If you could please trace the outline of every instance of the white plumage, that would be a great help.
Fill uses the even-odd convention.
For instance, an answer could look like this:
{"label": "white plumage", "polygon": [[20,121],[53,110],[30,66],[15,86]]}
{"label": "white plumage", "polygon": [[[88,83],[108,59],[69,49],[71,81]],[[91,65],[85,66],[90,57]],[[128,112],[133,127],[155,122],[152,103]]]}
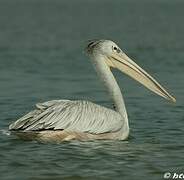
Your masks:
{"label": "white plumage", "polygon": [[175,98],[170,95],[156,80],[134,62],[113,42],[109,40],[98,40],[96,41],[91,41],[87,46],[86,50],[96,70],[98,75],[105,86],[115,106],[115,110],[114,110],[86,101],[55,100],[42,103],[36,105],[36,109],[27,114],[10,125],[9,128],[14,133],[22,138],[39,140],[44,141],[53,141],[60,142],[64,140],[78,139],[79,140],[104,139],[116,139],[123,140],[127,138],[129,134],[129,126],[127,114],[121,91],[113,75],[110,68],[116,68],[135,79],[149,89],[159,95],[175,103]]}
{"label": "white plumage", "polygon": [[32,111],[16,121],[10,125],[10,130],[17,130],[17,129],[25,131],[48,130],[67,130],[95,134],[111,132],[115,132],[121,129],[123,124],[122,118],[119,113],[107,108],[98,105],[88,101],[81,101],[59,100],[54,100],[39,104],[36,105],[36,110]]}

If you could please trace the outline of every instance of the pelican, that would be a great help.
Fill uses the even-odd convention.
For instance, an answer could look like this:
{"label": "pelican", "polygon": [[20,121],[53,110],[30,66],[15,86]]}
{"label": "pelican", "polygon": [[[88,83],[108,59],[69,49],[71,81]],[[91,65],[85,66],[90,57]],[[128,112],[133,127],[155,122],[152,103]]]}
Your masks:
{"label": "pelican", "polygon": [[158,95],[172,102],[176,101],[174,97],[169,94],[156,80],[132,60],[119,48],[117,44],[110,40],[94,40],[89,42],[86,48],[86,51],[94,66],[99,77],[102,81],[107,90],[109,95],[111,98],[114,105],[114,109],[112,109],[98,105],[88,101],[80,100],[53,100],[46,102],[36,104],[36,108],[10,125],[9,130],[20,138],[31,140],[35,140],[43,142],[58,142],[74,140],[103,140],[107,139],[114,140],[124,140],[128,138],[129,134],[129,125],[127,113],[123,97],[117,82],[110,68],[116,68],[134,79]]}

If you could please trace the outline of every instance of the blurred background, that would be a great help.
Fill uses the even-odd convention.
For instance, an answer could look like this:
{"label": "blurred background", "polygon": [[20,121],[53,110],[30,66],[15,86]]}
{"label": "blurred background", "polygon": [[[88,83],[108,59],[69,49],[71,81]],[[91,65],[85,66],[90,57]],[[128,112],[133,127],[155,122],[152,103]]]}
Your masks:
{"label": "blurred background", "polygon": [[[111,179],[163,179],[164,172],[182,173],[184,165],[182,158],[184,151],[183,141],[184,137],[184,98],[183,94],[184,82],[184,25],[183,21],[184,15],[184,0],[178,0],[89,0],[0,0],[0,123],[1,134],[0,143],[0,169],[1,179],[40,179]],[[113,106],[84,51],[85,47],[89,39],[111,39],[119,45],[121,49],[158,80],[177,100],[177,104],[172,104],[150,92],[131,79],[116,71],[114,73],[122,90],[128,111],[131,131],[130,138],[126,141],[76,142],[58,144],[41,144],[34,142],[25,142],[10,136],[7,130],[9,124],[24,114],[33,109],[36,103],[54,99],[85,99],[109,107]]]}

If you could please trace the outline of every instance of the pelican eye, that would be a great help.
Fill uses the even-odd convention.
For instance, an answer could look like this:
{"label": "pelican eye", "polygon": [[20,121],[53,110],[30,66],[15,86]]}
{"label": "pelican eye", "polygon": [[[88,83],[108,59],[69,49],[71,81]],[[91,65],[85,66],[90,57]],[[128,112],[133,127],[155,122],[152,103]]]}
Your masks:
{"label": "pelican eye", "polygon": [[118,53],[120,53],[120,49],[115,46],[114,45],[113,50],[116,51]]}

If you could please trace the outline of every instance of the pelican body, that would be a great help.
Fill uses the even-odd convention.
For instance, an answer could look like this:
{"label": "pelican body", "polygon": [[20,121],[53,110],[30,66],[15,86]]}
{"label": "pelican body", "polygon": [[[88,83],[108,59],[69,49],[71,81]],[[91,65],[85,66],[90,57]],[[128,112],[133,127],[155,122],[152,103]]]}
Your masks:
{"label": "pelican body", "polygon": [[165,98],[170,101],[175,102],[175,98],[170,95],[158,82],[139,66],[132,60],[113,42],[109,40],[96,40],[94,41],[90,41],[86,48],[86,51],[90,58],[94,66],[99,77],[106,88],[113,102],[115,110],[98,105],[88,101],[84,101],[76,100],[78,101],[64,100],[54,100],[42,103],[36,104],[36,109],[30,112],[10,125],[9,130],[21,138],[31,140],[35,140],[43,142],[59,142],[71,140],[84,140],[105,139],[124,140],[128,138],[129,134],[129,126],[127,112],[121,91],[114,76],[111,71],[111,68],[116,68],[128,75],[155,93]]}

